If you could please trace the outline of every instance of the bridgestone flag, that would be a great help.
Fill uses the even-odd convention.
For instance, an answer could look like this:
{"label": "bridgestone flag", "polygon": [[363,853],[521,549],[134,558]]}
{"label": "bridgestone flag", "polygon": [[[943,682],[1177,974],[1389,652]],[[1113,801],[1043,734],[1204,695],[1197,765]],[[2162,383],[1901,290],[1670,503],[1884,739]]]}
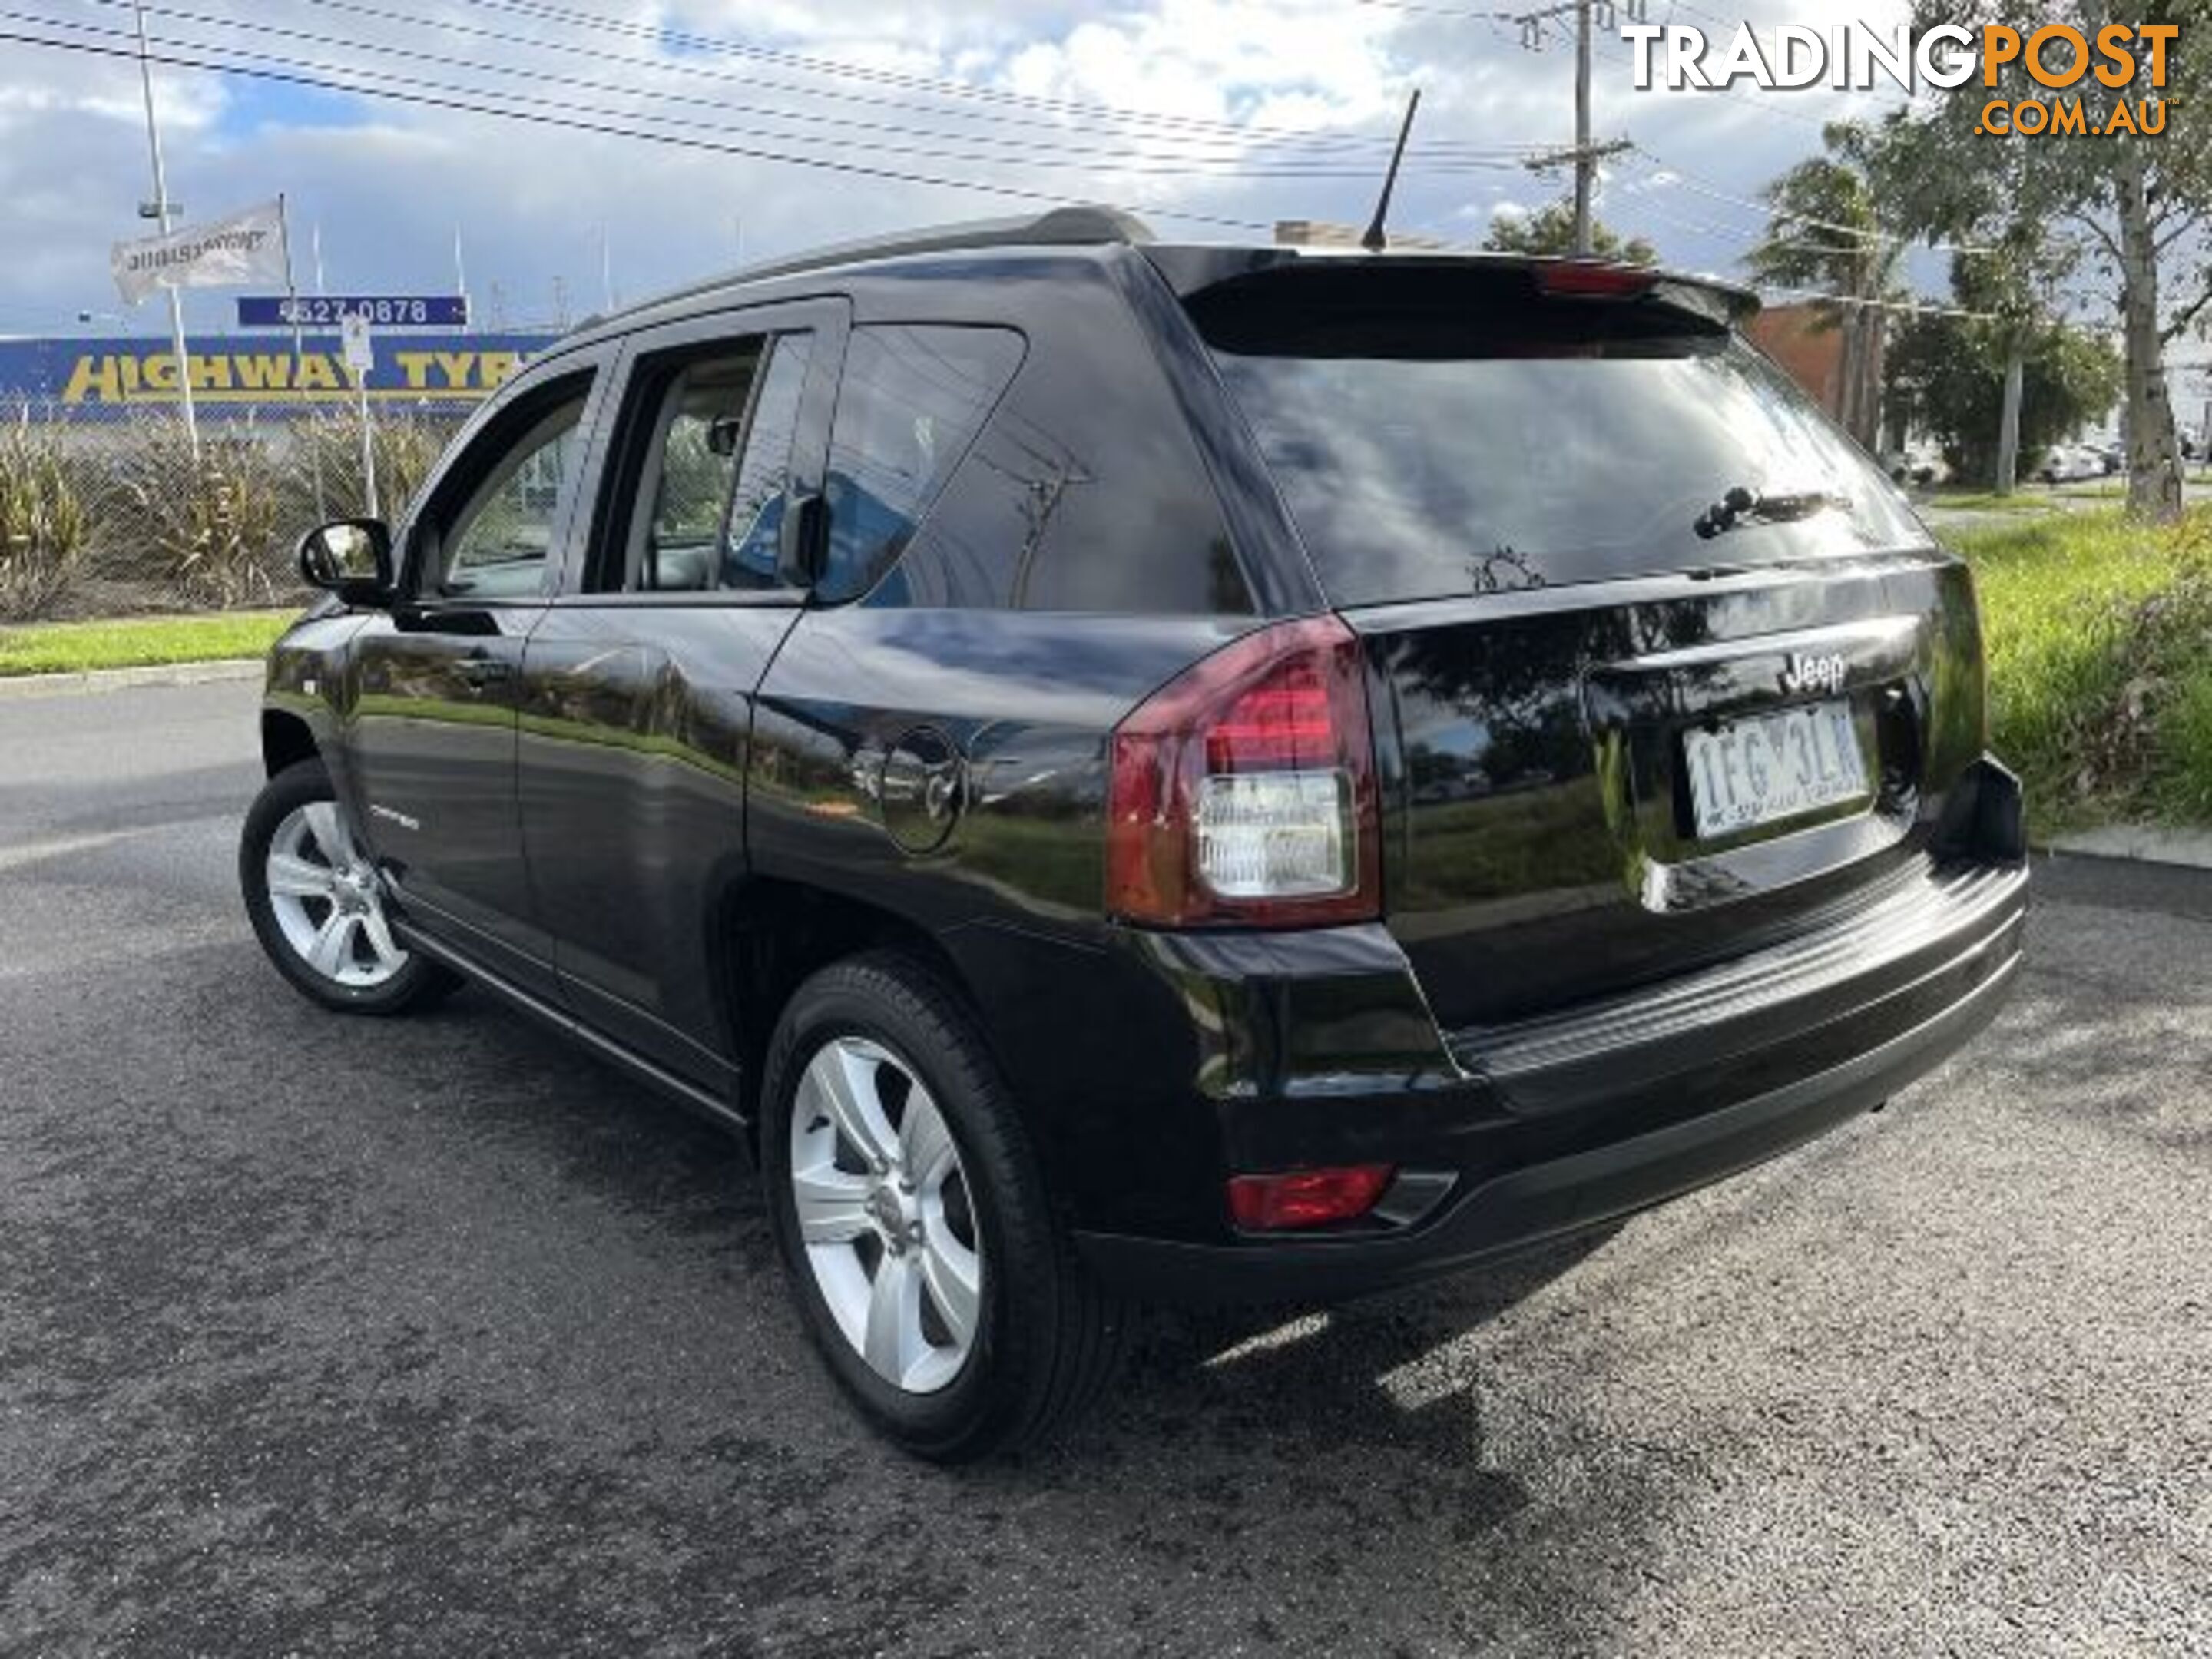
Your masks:
{"label": "bridgestone flag", "polygon": [[273,200],[214,222],[146,239],[116,243],[112,249],[112,271],[123,300],[135,307],[158,288],[218,287],[283,283],[286,272],[279,204]]}

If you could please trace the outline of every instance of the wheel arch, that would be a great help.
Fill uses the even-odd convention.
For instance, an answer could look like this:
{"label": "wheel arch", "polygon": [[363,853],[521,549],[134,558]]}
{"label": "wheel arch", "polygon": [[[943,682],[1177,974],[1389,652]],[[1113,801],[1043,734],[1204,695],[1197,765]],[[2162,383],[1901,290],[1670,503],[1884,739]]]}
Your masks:
{"label": "wheel arch", "polygon": [[975,1008],[975,1000],[954,957],[929,929],[893,910],[829,888],[781,878],[753,877],[733,890],[715,918],[713,944],[724,1015],[733,1038],[738,1062],[739,1110],[757,1134],[765,1057],[774,1030],[793,993],[811,974],[838,961],[872,950],[893,949],[915,958],[940,975]]}
{"label": "wheel arch", "polygon": [[324,757],[310,723],[300,715],[282,709],[264,708],[260,721],[261,745],[266,776],[272,778],[300,762]]}

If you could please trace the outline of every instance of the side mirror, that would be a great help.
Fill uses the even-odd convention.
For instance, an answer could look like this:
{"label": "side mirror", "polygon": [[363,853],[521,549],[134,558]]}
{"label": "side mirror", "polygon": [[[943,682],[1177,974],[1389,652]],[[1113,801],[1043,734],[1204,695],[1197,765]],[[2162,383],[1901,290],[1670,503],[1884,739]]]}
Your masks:
{"label": "side mirror", "polygon": [[392,590],[392,544],[389,528],[380,520],[356,519],[329,522],[307,533],[297,545],[297,565],[307,584],[333,592],[349,605],[380,605],[388,602]]}

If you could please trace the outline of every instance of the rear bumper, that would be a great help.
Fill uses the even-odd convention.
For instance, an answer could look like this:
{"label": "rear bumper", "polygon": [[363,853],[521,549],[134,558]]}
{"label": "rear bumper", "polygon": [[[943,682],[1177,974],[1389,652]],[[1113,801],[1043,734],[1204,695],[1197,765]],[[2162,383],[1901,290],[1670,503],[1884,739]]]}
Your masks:
{"label": "rear bumper", "polygon": [[1452,1078],[1408,1072],[1396,1089],[1340,1078],[1304,1096],[1219,1102],[1232,1167],[1260,1169],[1389,1160],[1407,1173],[1382,1207],[1392,1216],[1326,1233],[1201,1241],[1079,1231],[1078,1247],[1094,1271],[1115,1288],[1154,1299],[1324,1303],[1416,1281],[1628,1214],[1761,1162],[1876,1105],[1941,1062],[1985,1025],[2001,1006],[2018,969],[2027,894],[2024,864],[1934,871],[1789,945],[1573,1015],[1502,1030],[1448,1035]]}

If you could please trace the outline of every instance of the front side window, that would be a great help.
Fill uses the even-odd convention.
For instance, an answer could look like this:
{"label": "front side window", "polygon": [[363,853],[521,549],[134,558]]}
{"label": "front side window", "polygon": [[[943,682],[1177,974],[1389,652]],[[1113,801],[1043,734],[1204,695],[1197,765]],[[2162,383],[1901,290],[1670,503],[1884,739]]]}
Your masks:
{"label": "front side window", "polygon": [[[447,594],[483,598],[531,597],[540,592],[556,528],[581,459],[581,422],[590,384],[586,380],[565,387],[525,423],[493,459],[442,530],[443,567],[438,588]],[[495,426],[482,441],[497,447],[502,428]]]}
{"label": "front side window", "polygon": [[825,491],[830,524],[828,557],[817,592],[826,599],[844,599],[865,592],[899,556],[1018,368],[1025,349],[1022,336],[1008,329],[952,325],[872,325],[854,329],[850,337],[834,422]]}
{"label": "front side window", "polygon": [[777,589],[782,586],[778,555],[794,442],[811,355],[811,333],[802,331],[724,343],[709,354],[647,358],[637,375],[638,402],[651,416],[641,424],[634,475],[638,480],[619,569],[609,571],[608,585],[647,592]]}

